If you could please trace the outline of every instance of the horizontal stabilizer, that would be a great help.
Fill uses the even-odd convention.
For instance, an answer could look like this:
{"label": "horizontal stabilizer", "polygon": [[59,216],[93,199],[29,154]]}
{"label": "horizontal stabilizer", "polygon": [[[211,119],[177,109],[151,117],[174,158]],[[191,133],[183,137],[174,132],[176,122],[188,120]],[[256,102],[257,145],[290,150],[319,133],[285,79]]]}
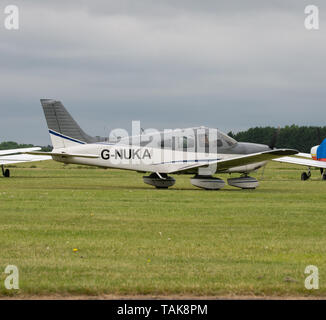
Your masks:
{"label": "horizontal stabilizer", "polygon": [[74,154],[64,153],[46,152],[27,152],[27,154],[38,156],[42,155],[45,156],[51,156],[58,157],[56,156],[65,157],[74,157],[83,158],[96,159],[100,157],[98,155],[86,154]]}

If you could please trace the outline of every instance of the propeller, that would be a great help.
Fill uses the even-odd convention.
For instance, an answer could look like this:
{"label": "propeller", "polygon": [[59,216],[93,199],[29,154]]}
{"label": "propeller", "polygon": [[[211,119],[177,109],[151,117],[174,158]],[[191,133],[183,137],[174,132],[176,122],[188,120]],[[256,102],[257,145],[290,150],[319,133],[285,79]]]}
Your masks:
{"label": "propeller", "polygon": [[269,145],[268,145],[271,150],[275,149],[280,132],[281,129],[280,126],[274,131],[274,133],[270,142]]}

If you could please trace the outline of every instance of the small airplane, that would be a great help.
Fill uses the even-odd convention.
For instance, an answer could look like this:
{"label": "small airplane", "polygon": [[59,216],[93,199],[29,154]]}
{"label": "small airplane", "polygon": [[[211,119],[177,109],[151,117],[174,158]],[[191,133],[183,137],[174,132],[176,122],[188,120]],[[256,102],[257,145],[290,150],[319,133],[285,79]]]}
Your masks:
{"label": "small airplane", "polygon": [[322,143],[319,145],[312,147],[310,154],[304,153],[299,153],[292,157],[284,157],[273,160],[275,161],[285,163],[294,164],[308,167],[308,172],[303,172],[301,175],[301,180],[304,181],[310,179],[311,175],[311,168],[319,168],[322,178],[322,180],[326,180],[326,139],[324,139]]}
{"label": "small airplane", "polygon": [[143,133],[126,137],[120,137],[115,141],[89,135],[84,132],[68,112],[60,101],[49,99],[40,99],[47,123],[52,143],[54,148],[52,152],[29,152],[28,154],[38,156],[51,156],[53,160],[67,164],[77,164],[109,168],[132,170],[142,173],[151,173],[143,178],[143,182],[157,188],[168,188],[174,185],[176,180],[168,174],[194,174],[190,181],[193,186],[210,190],[218,190],[225,186],[224,180],[212,176],[217,173],[238,173],[242,176],[226,180],[229,185],[243,189],[255,189],[260,184],[256,179],[248,176],[248,174],[266,165],[267,161],[281,157],[297,154],[299,151],[288,149],[274,149],[274,143],[267,145],[238,142],[217,129],[201,127],[173,130],[168,130],[152,133]]}
{"label": "small airplane", "polygon": [[48,156],[40,156],[21,154],[24,153],[31,152],[40,150],[42,149],[38,147],[35,147],[31,148],[25,148],[6,150],[0,150],[0,164],[2,171],[3,176],[7,178],[11,177],[10,176],[10,171],[9,169],[5,169],[5,165],[9,165],[30,162],[34,162],[48,160],[52,159],[52,157]]}

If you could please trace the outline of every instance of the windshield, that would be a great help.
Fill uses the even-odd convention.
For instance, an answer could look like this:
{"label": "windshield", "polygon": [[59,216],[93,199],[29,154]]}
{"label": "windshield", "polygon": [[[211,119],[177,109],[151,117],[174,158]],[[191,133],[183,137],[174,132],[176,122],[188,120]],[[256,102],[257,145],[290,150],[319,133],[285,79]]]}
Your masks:
{"label": "windshield", "polygon": [[180,151],[205,152],[205,153],[214,152],[221,150],[229,149],[237,143],[235,140],[217,129],[202,127],[195,128],[180,129],[172,130],[168,130],[145,133],[141,135],[122,138],[116,143],[121,144],[133,145],[145,147],[168,149]]}

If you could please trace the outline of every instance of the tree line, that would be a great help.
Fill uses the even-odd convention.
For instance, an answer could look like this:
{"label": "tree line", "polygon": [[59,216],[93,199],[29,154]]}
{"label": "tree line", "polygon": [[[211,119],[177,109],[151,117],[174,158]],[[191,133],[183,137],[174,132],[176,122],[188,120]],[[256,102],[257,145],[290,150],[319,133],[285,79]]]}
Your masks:
{"label": "tree line", "polygon": [[[7,141],[5,142],[0,143],[0,150],[8,150],[12,149],[27,148],[31,148],[35,146],[32,144],[21,144],[11,141]],[[42,148],[42,151],[47,152],[51,151],[53,149],[52,146],[45,146],[40,148]]]}
{"label": "tree line", "polygon": [[310,153],[311,148],[316,145],[319,145],[326,137],[326,127],[306,126],[301,126],[293,125],[291,126],[286,126],[282,128],[268,127],[259,127],[251,128],[245,131],[241,131],[237,133],[229,132],[228,135],[240,142],[248,142],[265,144],[270,145],[275,138],[275,148],[291,148],[299,150],[301,152]]}

